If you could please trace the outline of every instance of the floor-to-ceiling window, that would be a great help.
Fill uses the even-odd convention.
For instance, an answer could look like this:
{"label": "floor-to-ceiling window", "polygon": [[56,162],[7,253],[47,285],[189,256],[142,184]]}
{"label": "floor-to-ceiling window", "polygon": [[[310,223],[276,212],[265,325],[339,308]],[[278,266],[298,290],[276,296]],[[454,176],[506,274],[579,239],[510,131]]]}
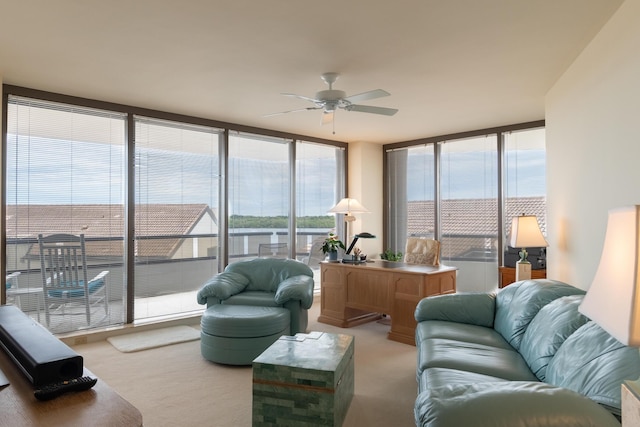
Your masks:
{"label": "floor-to-ceiling window", "polygon": [[297,258],[307,263],[313,270],[317,286],[319,282],[319,261],[324,257],[318,254],[317,249],[331,231],[337,232],[336,215],[328,213],[329,209],[335,205],[336,201],[344,197],[345,177],[340,171],[344,170],[345,158],[345,150],[341,148],[299,140],[296,145],[296,242]]}
{"label": "floor-to-ceiling window", "polygon": [[[219,143],[221,133],[219,129],[145,117],[135,117],[135,290],[135,318],[140,319],[184,313],[198,308],[193,294],[207,279],[217,272],[218,240],[218,227]],[[171,303],[155,303],[150,297],[174,293]]]}
{"label": "floor-to-ceiling window", "polygon": [[436,198],[435,165],[435,144],[424,144],[405,149],[391,150],[387,152],[387,177],[388,211],[389,237],[387,249],[395,253],[404,253],[407,237],[416,237],[435,238],[435,202]]}
{"label": "floor-to-ceiling window", "polygon": [[[421,141],[385,145],[386,249],[397,252],[403,252],[407,236],[421,236],[441,240],[441,263],[458,267],[458,289],[464,291],[487,291],[497,287],[498,266],[506,252],[513,251],[506,246],[512,217],[518,214],[537,215],[542,231],[546,233],[545,143],[543,121],[443,137],[434,137]],[[538,250],[534,250],[533,261],[537,262]]]}
{"label": "floor-to-ceiling window", "polygon": [[[545,128],[537,128],[508,132],[504,134],[504,157],[505,161],[504,172],[504,244],[507,255],[511,261],[519,258],[518,250],[508,247],[508,240],[513,217],[524,214],[536,216],[542,232],[546,237],[546,172],[545,149]],[[546,248],[527,248],[529,254],[528,259],[531,263],[533,269],[544,269],[546,265]]]}
{"label": "floor-to-ceiling window", "polygon": [[87,258],[90,270],[107,271],[109,313],[96,321],[82,323],[82,317],[60,317],[50,328],[56,333],[180,315],[205,308],[197,303],[195,293],[206,280],[233,261],[261,256],[289,257],[308,261],[312,238],[335,228],[335,217],[326,211],[346,193],[346,143],[322,140],[251,128],[252,134],[243,131],[241,126],[110,103],[82,99],[4,85],[6,121],[3,139],[6,154],[2,185],[5,221],[2,225],[6,258],[4,282],[0,295],[3,302],[14,304],[45,324],[45,306],[37,240],[39,234],[48,235],[56,233],[83,234],[87,240]]}
{"label": "floor-to-ceiling window", "polygon": [[441,263],[458,267],[457,279],[460,289],[484,291],[490,290],[497,281],[498,263],[497,241],[498,237],[498,154],[496,134],[439,143],[441,147],[441,176],[440,180],[441,194],[440,216],[441,228]]}
{"label": "floor-to-ceiling window", "polygon": [[[52,331],[59,333],[99,326],[123,323],[122,303],[125,286],[125,276],[123,267],[124,243],[124,185],[126,120],[123,114],[104,110],[85,108],[73,105],[9,96],[7,108],[6,156],[5,186],[6,276],[11,276],[7,291],[8,302],[18,305],[22,310],[37,313],[37,318]],[[91,324],[87,324],[83,307],[64,304],[48,307],[43,302],[43,278],[40,267],[39,235],[47,236],[53,234],[85,235],[86,243],[86,258],[90,280],[102,271],[107,271],[106,282],[111,309],[91,317]]]}
{"label": "floor-to-ceiling window", "polygon": [[230,262],[245,258],[264,257],[289,258],[292,248],[289,237],[290,218],[291,168],[290,147],[291,141],[280,138],[271,138],[241,133],[233,133],[229,138],[228,208],[229,214],[229,237],[228,246]]}

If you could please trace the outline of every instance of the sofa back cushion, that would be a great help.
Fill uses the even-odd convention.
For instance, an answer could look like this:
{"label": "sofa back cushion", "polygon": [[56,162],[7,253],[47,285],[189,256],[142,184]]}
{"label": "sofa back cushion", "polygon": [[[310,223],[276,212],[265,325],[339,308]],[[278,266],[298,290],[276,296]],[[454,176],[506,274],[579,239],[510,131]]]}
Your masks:
{"label": "sofa back cushion", "polygon": [[517,282],[499,290],[496,299],[496,311],[494,327],[514,349],[519,350],[522,338],[531,321],[538,313],[541,308],[560,297],[572,295],[583,295],[584,291],[562,282],[548,279],[539,279]]}
{"label": "sofa back cushion", "polygon": [[532,371],[540,381],[545,381],[547,366],[559,348],[570,335],[590,320],[587,317],[578,312],[578,308],[585,295],[573,295],[559,298],[542,307],[530,323],[525,332],[520,347],[520,353],[523,357]]}
{"label": "sofa back cushion", "polygon": [[621,402],[621,384],[624,380],[637,379],[640,375],[640,354],[637,348],[628,347],[618,341],[592,321],[589,321],[565,340],[549,363],[546,374],[546,382],[556,386],[567,388],[577,392],[605,406],[613,413],[620,414]]}
{"label": "sofa back cushion", "polygon": [[313,276],[312,270],[304,263],[291,259],[262,258],[258,258],[247,261],[242,261],[229,264],[225,270],[231,272],[238,273],[248,278],[249,282],[245,290],[250,291],[276,292],[279,284],[287,278],[300,275]]}

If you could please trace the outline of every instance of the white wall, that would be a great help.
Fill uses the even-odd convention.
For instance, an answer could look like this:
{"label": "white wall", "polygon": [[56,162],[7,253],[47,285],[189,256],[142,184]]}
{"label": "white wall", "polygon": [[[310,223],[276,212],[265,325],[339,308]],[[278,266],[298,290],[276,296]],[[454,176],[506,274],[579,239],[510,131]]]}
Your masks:
{"label": "white wall", "polygon": [[378,144],[363,142],[349,143],[348,170],[348,197],[356,199],[372,213],[355,214],[356,220],[352,225],[352,234],[364,231],[377,235],[377,239],[360,239],[356,245],[370,258],[378,258],[382,250],[383,214],[382,210],[383,204],[383,154],[382,147]]}
{"label": "white wall", "polygon": [[584,289],[588,289],[598,264],[605,233],[608,209],[640,203],[640,0],[627,0],[546,95],[546,121],[548,208],[548,277],[564,281]]}

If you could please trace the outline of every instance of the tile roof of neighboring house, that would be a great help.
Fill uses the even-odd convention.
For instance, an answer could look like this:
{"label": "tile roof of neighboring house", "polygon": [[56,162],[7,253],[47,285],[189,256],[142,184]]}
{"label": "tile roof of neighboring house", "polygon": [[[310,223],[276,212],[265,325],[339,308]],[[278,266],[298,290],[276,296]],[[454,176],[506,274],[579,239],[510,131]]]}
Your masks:
{"label": "tile roof of neighboring house", "polygon": [[[496,245],[494,241],[497,234],[497,199],[455,199],[442,201],[441,206],[442,227],[446,233],[442,238],[442,256],[458,256],[472,250],[478,250],[487,249],[487,244]],[[519,198],[510,198],[506,200],[505,236],[509,233],[513,216],[524,214],[537,216],[542,232],[546,234],[546,197],[521,197]],[[434,201],[409,201],[408,206],[407,229],[408,235],[433,235],[434,221]]]}
{"label": "tile roof of neighboring house", "polygon": [[[120,205],[88,204],[90,205],[7,205],[6,213],[8,238],[36,238],[39,233],[46,235],[59,233],[84,234],[86,238],[102,238],[115,237],[121,240],[100,240],[87,242],[87,254],[94,257],[107,256],[120,258],[123,254],[123,241],[125,224],[124,207]],[[207,204],[149,204],[136,206],[135,225],[136,236],[170,236],[190,234],[200,220],[208,214],[216,225],[217,219]],[[179,238],[136,240],[136,257],[171,258],[184,239]],[[218,233],[215,228],[211,233]]]}
{"label": "tile roof of neighboring house", "polygon": [[[497,224],[497,199],[454,199],[452,200],[443,200],[441,204],[442,225],[447,225],[447,234],[466,235],[489,235],[496,234]],[[505,219],[505,226],[509,229],[513,216],[521,214],[536,215],[540,224],[542,232],[546,233],[546,197],[523,197],[521,198],[510,198],[506,200],[506,211],[512,213]],[[427,234],[433,232],[434,216],[434,201],[408,201],[408,210],[407,226],[409,234]]]}

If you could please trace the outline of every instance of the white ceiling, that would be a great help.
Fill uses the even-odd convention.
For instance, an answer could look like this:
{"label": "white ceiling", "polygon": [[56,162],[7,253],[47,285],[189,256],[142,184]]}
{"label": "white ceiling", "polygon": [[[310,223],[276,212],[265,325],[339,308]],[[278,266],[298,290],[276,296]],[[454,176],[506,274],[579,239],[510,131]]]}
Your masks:
{"label": "white ceiling", "polygon": [[[357,0],[184,0],[59,0],[48,2],[29,0],[0,0],[0,75],[4,83],[67,94],[333,140],[385,143],[544,119],[544,95],[619,6],[623,0],[411,0],[387,1]],[[330,70],[341,74],[334,87],[352,95],[381,87],[392,95],[361,103],[400,109],[393,117],[338,110],[335,119],[335,135],[330,126],[321,126],[321,111],[307,111],[263,118],[265,114],[314,106],[306,101],[280,95],[285,91],[311,97],[319,90],[328,89],[319,75]]]}

